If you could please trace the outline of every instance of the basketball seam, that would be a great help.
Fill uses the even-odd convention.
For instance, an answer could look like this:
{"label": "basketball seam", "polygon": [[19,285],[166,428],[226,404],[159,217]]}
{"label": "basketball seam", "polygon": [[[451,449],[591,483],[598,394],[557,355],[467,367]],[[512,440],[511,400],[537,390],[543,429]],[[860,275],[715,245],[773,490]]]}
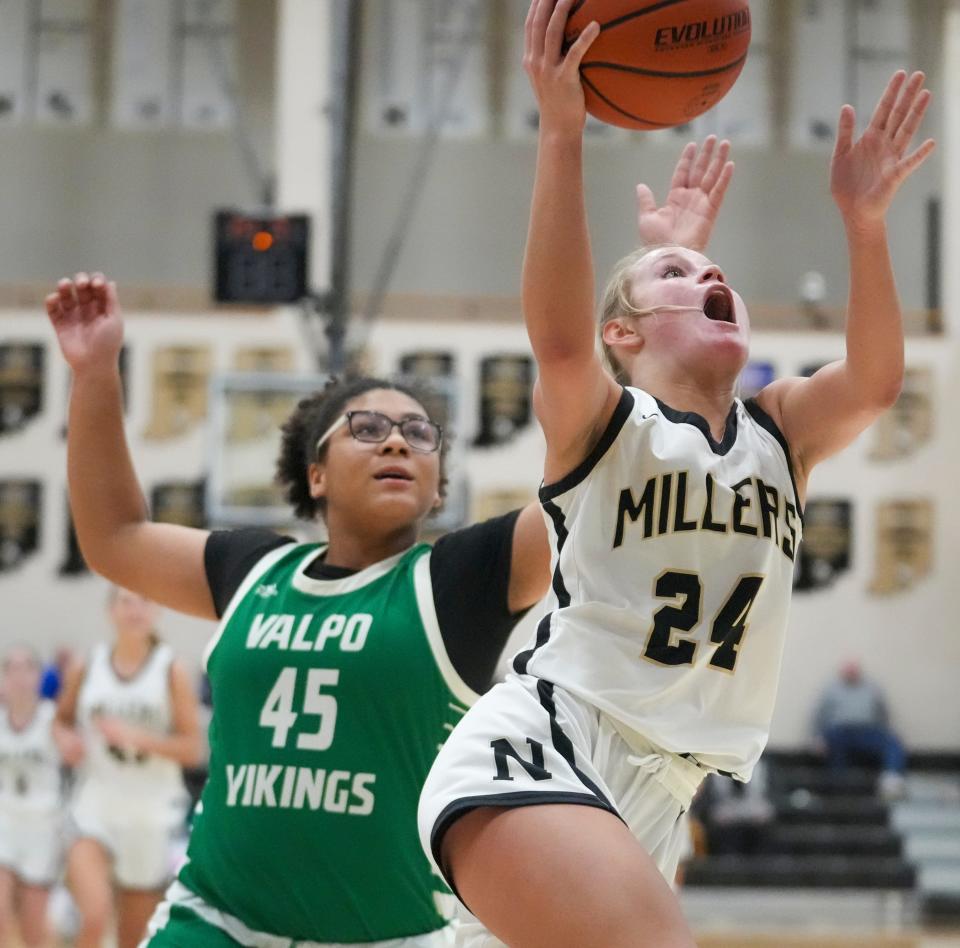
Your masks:
{"label": "basketball seam", "polygon": [[680,72],[644,69],[640,67],[635,67],[622,64],[602,61],[589,61],[581,64],[581,71],[591,68],[595,69],[602,68],[644,76],[666,78],[695,78],[716,75],[726,72],[744,63],[747,53],[735,60],[722,66],[706,70],[686,71]]}
{"label": "basketball seam", "polygon": [[631,12],[601,25],[601,31],[615,28],[624,23],[651,13],[685,2],[685,0],[661,0],[661,1],[641,10]]}
{"label": "basketball seam", "polygon": [[615,111],[634,121],[645,123],[656,128],[668,128],[672,126],[668,123],[664,123],[656,122],[634,114],[627,111],[610,100],[601,92],[597,88],[587,76],[581,75],[582,82],[586,84],[598,98]]}
{"label": "basketball seam", "polygon": [[[647,14],[655,12],[686,1],[684,0],[661,0],[641,10],[636,10],[600,25],[601,31],[614,28],[624,23]],[[568,22],[584,5],[586,0],[578,0],[568,14]],[[570,37],[567,42],[572,42],[576,37]]]}

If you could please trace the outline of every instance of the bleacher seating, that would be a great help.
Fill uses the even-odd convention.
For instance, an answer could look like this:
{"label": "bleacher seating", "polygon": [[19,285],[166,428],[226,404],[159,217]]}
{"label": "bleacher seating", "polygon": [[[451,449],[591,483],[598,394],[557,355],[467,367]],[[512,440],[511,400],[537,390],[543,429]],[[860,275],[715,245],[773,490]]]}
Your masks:
{"label": "bleacher seating", "polygon": [[768,754],[765,758],[768,769],[768,794],[776,812],[773,820],[757,829],[758,838],[752,854],[706,855],[693,860],[686,870],[687,886],[770,888],[912,890],[916,883],[916,870],[905,857],[902,838],[890,820],[890,805],[877,793],[877,771],[857,767],[835,775],[809,754]]}

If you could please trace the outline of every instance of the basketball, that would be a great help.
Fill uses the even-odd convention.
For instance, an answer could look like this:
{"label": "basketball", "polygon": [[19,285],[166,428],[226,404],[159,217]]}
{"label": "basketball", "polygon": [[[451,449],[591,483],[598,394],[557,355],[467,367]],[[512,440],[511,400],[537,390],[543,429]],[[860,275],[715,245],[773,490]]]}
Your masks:
{"label": "basketball", "polygon": [[572,7],[564,37],[569,45],[591,21],[597,21],[602,29],[580,66],[588,113],[607,123],[635,130],[653,130],[682,124],[709,110],[731,89],[745,62],[752,31],[748,0],[679,0],[670,3],[635,0],[581,0]]}

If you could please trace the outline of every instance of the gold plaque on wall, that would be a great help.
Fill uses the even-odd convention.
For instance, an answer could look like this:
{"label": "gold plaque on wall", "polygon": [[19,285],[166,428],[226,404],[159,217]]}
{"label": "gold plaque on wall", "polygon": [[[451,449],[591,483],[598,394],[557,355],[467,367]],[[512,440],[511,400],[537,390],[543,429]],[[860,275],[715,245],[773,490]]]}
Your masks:
{"label": "gold plaque on wall", "polygon": [[502,355],[486,357],[480,363],[479,423],[478,433],[474,441],[475,446],[484,447],[505,444],[519,431],[530,423],[532,415],[533,360],[528,355]]}
{"label": "gold plaque on wall", "polygon": [[0,345],[0,434],[18,431],[41,412],[43,404],[45,348],[41,344],[11,343]]}
{"label": "gold plaque on wall", "polygon": [[932,567],[933,543],[934,503],[931,499],[883,501],[877,507],[874,575],[868,590],[876,594],[889,594],[908,590],[929,573]]}
{"label": "gold plaque on wall", "polygon": [[41,507],[43,487],[39,481],[23,479],[0,480],[0,571],[6,571],[16,567],[39,548],[41,518]]}
{"label": "gold plaque on wall", "polygon": [[156,484],[151,490],[151,506],[152,518],[157,522],[168,523],[197,528],[206,527],[205,502],[205,484],[202,480],[197,482],[172,482]]}
{"label": "gold plaque on wall", "polygon": [[[293,408],[288,392],[278,392],[269,386],[232,393],[227,440],[232,444],[254,441],[266,437],[276,437],[279,441],[279,430],[289,416]],[[235,368],[245,373],[290,374],[294,368],[294,354],[291,349],[284,347],[248,347],[238,351],[235,358]]]}
{"label": "gold plaque on wall", "polygon": [[89,571],[80,549],[71,510],[69,504],[69,497],[66,501],[66,527],[66,549],[64,558],[58,569],[58,573],[63,576],[82,575]]}
{"label": "gold plaque on wall", "polygon": [[852,503],[847,500],[831,500],[818,499],[807,502],[804,512],[803,540],[800,546],[794,578],[794,588],[799,591],[814,590],[830,586],[838,574],[849,569],[851,558],[852,524]]}
{"label": "gold plaque on wall", "polygon": [[933,417],[934,383],[932,371],[928,368],[908,368],[905,372],[902,392],[895,404],[873,424],[873,440],[869,456],[875,460],[890,460],[909,456],[930,440],[933,432]]}
{"label": "gold plaque on wall", "polygon": [[209,346],[171,346],[158,349],[153,353],[153,373],[152,412],[144,437],[153,440],[167,439],[185,434],[194,426],[205,419],[207,414],[208,383],[212,365],[212,354]]}

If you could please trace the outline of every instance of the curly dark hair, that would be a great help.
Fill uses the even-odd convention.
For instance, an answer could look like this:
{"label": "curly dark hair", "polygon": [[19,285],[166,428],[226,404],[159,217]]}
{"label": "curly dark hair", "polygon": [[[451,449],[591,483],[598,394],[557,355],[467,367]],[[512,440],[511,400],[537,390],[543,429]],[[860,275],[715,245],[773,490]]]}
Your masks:
{"label": "curly dark hair", "polygon": [[[309,465],[316,460],[315,447],[318,440],[337,419],[351,400],[373,390],[392,390],[402,392],[423,405],[430,417],[435,417],[429,408],[436,398],[428,389],[416,385],[367,376],[345,379],[331,378],[322,389],[301,400],[294,411],[281,428],[282,433],[280,453],[276,465],[275,481],[281,487],[297,518],[312,522],[325,514],[325,499],[311,496],[308,474]],[[445,430],[441,447],[439,492],[444,497],[446,487],[445,464],[448,437]],[[326,445],[321,451],[321,457],[326,453]]]}

